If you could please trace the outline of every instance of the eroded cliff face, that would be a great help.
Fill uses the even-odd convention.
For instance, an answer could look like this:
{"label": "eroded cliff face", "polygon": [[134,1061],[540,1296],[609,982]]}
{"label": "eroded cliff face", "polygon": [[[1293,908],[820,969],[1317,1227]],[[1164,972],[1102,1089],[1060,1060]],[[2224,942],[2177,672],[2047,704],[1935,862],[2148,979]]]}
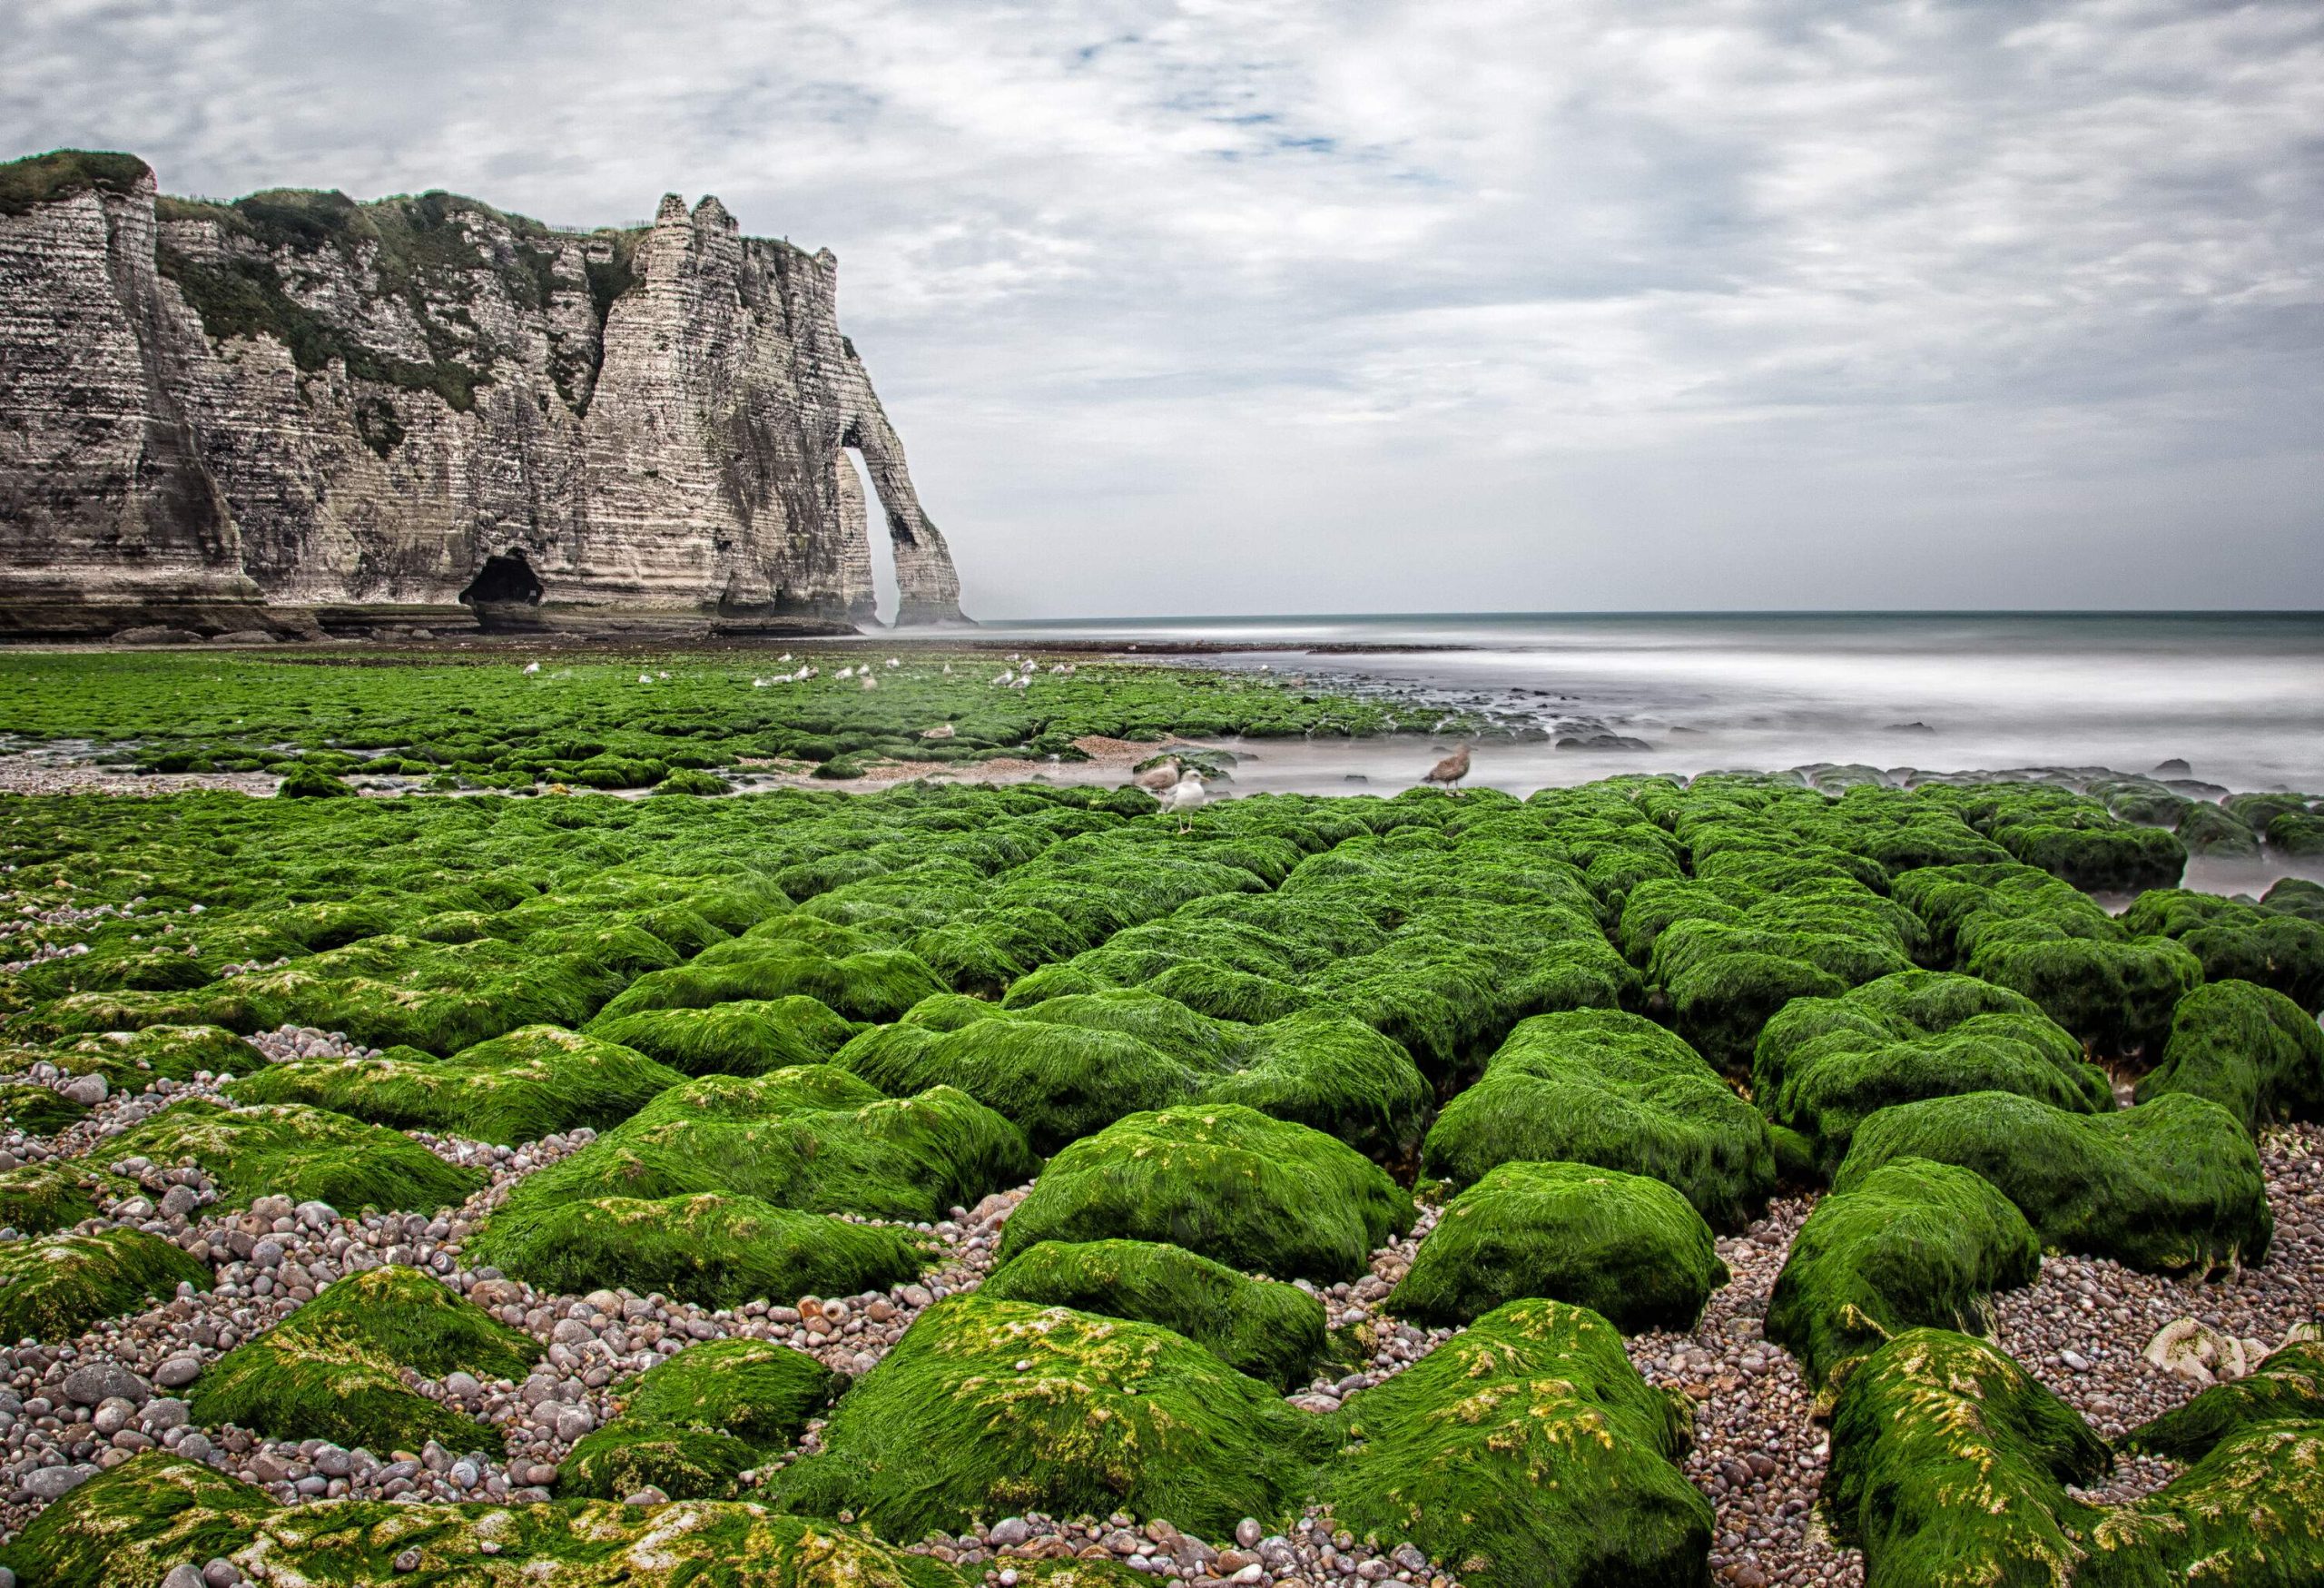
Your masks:
{"label": "eroded cliff face", "polygon": [[716,200],[665,199],[650,228],[563,232],[447,194],[356,204],[337,194],[271,192],[224,205],[158,198],[153,173],[129,156],[52,155],[0,168],[0,601],[266,602],[279,607],[452,602],[492,559],[522,558],[552,608],[832,621],[867,618],[874,603],[866,505],[851,450],[872,478],[894,551],[904,622],[959,618],[959,584],[943,539],[920,507],[898,440],[836,316],[836,260],[743,235]]}

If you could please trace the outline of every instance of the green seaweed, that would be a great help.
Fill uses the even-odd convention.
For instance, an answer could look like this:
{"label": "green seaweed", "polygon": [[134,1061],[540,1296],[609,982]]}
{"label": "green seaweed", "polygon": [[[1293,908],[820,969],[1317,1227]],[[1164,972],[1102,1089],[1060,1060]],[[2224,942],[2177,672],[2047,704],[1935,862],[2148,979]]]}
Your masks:
{"label": "green seaweed", "polygon": [[2114,1258],[2135,1269],[2166,1271],[2261,1262],[2272,1238],[2273,1222],[2259,1154],[2235,1116],[2209,1100],[2176,1093],[2113,1115],[2081,1115],[2010,1093],[1980,1092],[1902,1104],[1884,1110],[1863,1123],[1833,1183],[1837,1192],[1853,1190],[1884,1165],[1910,1157],[1958,1165],[1984,1176],[2023,1211],[2047,1248]]}
{"label": "green seaweed", "polygon": [[1906,1329],[1927,1327],[1981,1336],[1991,1332],[1990,1292],[2031,1283],[2038,1273],[2041,1244],[2023,1213],[1990,1182],[1968,1169],[1901,1157],[1866,1175],[1848,1190],[1821,1199],[1796,1238],[1768,1304],[1766,1336],[1797,1356],[1811,1385],[1823,1385],[1846,1361],[1868,1354]]}
{"label": "green seaweed", "polygon": [[1410,1228],[1416,1215],[1411,1198],[1381,1170],[1345,1145],[1310,1128],[1272,1119],[1238,1105],[1204,1105],[1132,1114],[1065,1149],[1052,1159],[1006,1226],[996,1256],[1003,1263],[1043,1240],[1084,1241],[1116,1238],[1166,1242],[1246,1271],[1324,1281],[1353,1279],[1364,1271],[1372,1249]]}
{"label": "green seaweed", "polygon": [[1519,1588],[1540,1583],[1688,1588],[1708,1581],[1713,1510],[1675,1465],[1689,1445],[1691,1415],[1679,1396],[1649,1386],[1627,1359],[1620,1333],[1595,1314],[1554,1300],[1512,1301],[1384,1384],[1353,1396],[1344,1414],[1348,1441],[1319,1475],[1318,1493],[1340,1526],[1384,1547],[1407,1538],[1477,1588]]}
{"label": "green seaweed", "polygon": [[1661,1179],[1684,1195],[1716,1229],[1733,1230],[1758,1216],[1775,1185],[1775,1160],[1767,1124],[1680,1038],[1640,1017],[1610,1011],[1581,1011],[1535,1017],[1515,1028],[1476,1084],[1448,1102],[1423,1147],[1423,1170],[1461,1188],[1474,1183],[1496,1165],[1512,1161],[1572,1161]]}
{"label": "green seaweed", "polygon": [[1034,1510],[1062,1516],[1116,1512],[1167,1519],[1197,1536],[1226,1537],[1244,1515],[1278,1519],[1296,1506],[1312,1463],[1332,1445],[1330,1425],[1288,1407],[1269,1386],[1237,1373],[1180,1335],[1147,1324],[973,1295],[945,1298],[921,1314],[886,1356],[841,1399],[822,1434],[822,1450],[788,1466],[767,1485],[768,1496],[787,1509],[812,1515],[852,1514],[888,1539],[907,1540]]}
{"label": "green seaweed", "polygon": [[420,1449],[430,1438],[454,1450],[483,1448],[487,1432],[482,1425],[406,1386],[400,1368],[430,1379],[464,1370],[484,1381],[521,1379],[542,1350],[531,1337],[502,1325],[432,1277],[409,1267],[381,1267],[340,1279],[281,1322],[233,1349],[204,1370],[189,1396],[192,1416],[205,1425],[230,1424],[282,1439],[320,1438],[379,1453]]}
{"label": "green seaweed", "polygon": [[1323,1303],[1296,1287],[1248,1277],[1169,1243],[1118,1239],[1078,1242],[1044,1240],[1024,1250],[983,1282],[979,1293],[989,1298],[1063,1307],[1160,1326],[1190,1339],[1237,1371],[1290,1393],[1303,1387],[1327,1349]]}
{"label": "green seaweed", "polygon": [[1663,1327],[1682,1332],[1693,1329],[1711,1292],[1728,1278],[1708,1225],[1681,1194],[1659,1180],[1583,1164],[1512,1161],[1499,1165],[1449,1203],[1386,1304],[1399,1314],[1426,1324],[1464,1325],[1512,1300],[1543,1297],[1589,1308],[1627,1333]]}

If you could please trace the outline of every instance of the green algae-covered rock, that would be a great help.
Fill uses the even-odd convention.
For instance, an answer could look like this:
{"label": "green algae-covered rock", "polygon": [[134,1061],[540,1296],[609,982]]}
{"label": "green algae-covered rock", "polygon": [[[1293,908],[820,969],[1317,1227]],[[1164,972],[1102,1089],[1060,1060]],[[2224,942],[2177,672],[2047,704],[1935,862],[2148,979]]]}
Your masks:
{"label": "green algae-covered rock", "polygon": [[2232,1113],[2208,1100],[2175,1094],[2116,1114],[2074,1115],[2011,1093],[1983,1092],[1897,1105],[1866,1119],[1834,1181],[1835,1191],[1851,1192],[1884,1165],[1910,1157],[1958,1165],[1984,1176],[2024,1212],[2046,1248],[2111,1258],[2144,1271],[2165,1271],[2261,1262],[2272,1236],[2272,1220],[2258,1152]]}
{"label": "green algae-covered rock", "polygon": [[2324,923],[2233,899],[2178,889],[2144,893],[2119,918],[2124,929],[2133,934],[2165,936],[2181,943],[2198,958],[2207,981],[2235,980],[2251,982],[2282,993],[2312,1015],[2324,1006]]}
{"label": "green algae-covered rock", "polygon": [[2270,848],[2288,856],[2305,859],[2324,858],[2324,816],[2297,812],[2289,812],[2276,817],[2268,824],[2264,835]]}
{"label": "green algae-covered rock", "polygon": [[2278,1119],[2313,1119],[2324,1114],[2324,1033],[2312,1017],[2283,994],[2246,981],[2224,981],[2200,987],[2179,1002],[2160,1066],[2140,1079],[2134,1097],[2141,1105],[2176,1092],[2206,1098],[2226,1107],[2251,1131]]}
{"label": "green algae-covered rock", "polygon": [[282,1440],[321,1438],[377,1452],[419,1449],[431,1437],[454,1451],[484,1448],[489,1430],[465,1415],[408,1387],[397,1370],[407,1367],[429,1379],[465,1370],[482,1380],[521,1379],[543,1349],[532,1337],[503,1325],[425,1273],[407,1267],[386,1266],[339,1280],[273,1327],[229,1352],[203,1372],[190,1392],[192,1417],[205,1426],[229,1423]]}
{"label": "green algae-covered rock", "polygon": [[1894,895],[1926,921],[1935,947],[1962,972],[2026,995],[2075,1037],[2101,1054],[2128,1055],[2159,1045],[2176,1001],[2202,980],[2202,964],[2190,950],[2164,936],[2133,936],[2086,895],[2058,879],[2030,866],[1999,864],[1929,867],[1897,877]]}
{"label": "green algae-covered rock", "polygon": [[922,1272],[931,1256],[924,1243],[907,1231],[772,1206],[755,1198],[705,1193],[649,1199],[609,1196],[514,1211],[504,1208],[488,1218],[470,1247],[473,1258],[553,1294],[582,1294],[596,1288],[628,1288],[641,1295],[655,1291],[710,1307],[732,1307],[757,1297],[785,1303],[805,1295],[852,1295],[907,1281]]}
{"label": "green algae-covered rock", "polygon": [[67,1128],[87,1115],[89,1106],[69,1100],[46,1086],[26,1082],[0,1085],[0,1123],[34,1136],[47,1136]]}
{"label": "green algae-covered rock", "polygon": [[2260,835],[2248,824],[2219,806],[2200,801],[2190,801],[2173,829],[2191,855],[2257,860],[2260,852]]}
{"label": "green algae-covered rock", "polygon": [[1856,1127],[1867,1115],[1893,1104],[1978,1090],[2010,1091],[2079,1113],[2111,1111],[2116,1103],[2105,1073],[2084,1061],[2081,1045],[2024,995],[1966,976],[1914,970],[1881,979],[1835,999],[1797,1000],[1770,1021],[1759,1038],[1754,1070],[1754,1099],[1774,1123],[1812,1139],[1818,1172],[1828,1175],[1844,1157]]}
{"label": "green algae-covered rock", "polygon": [[1239,1269],[1327,1282],[1354,1278],[1364,1272],[1372,1250],[1411,1228],[1415,1214],[1411,1198],[1382,1170],[1344,1144],[1307,1127],[1273,1119],[1236,1105],[1218,1105],[1135,1113],[1060,1151],[1049,1163],[1007,1225],[996,1257],[1003,1263],[1043,1240],[1086,1241],[1117,1238],[1168,1242]]}
{"label": "green algae-covered rock", "polygon": [[560,1487],[565,1493],[618,1500],[650,1485],[675,1499],[714,1498],[733,1491],[741,1474],[794,1441],[808,1421],[822,1415],[845,1381],[804,1353],[766,1341],[735,1337],[689,1346],[619,1388],[626,1406],[614,1420],[578,1441],[564,1464]]}
{"label": "green algae-covered rock", "polygon": [[2191,1401],[2132,1430],[2122,1442],[2126,1449],[2160,1455],[2182,1463],[2199,1461],[2223,1440],[2257,1425],[2289,1421],[2324,1422],[2324,1345],[2309,1339],[2285,1345],[2271,1354],[2247,1377],[2209,1386]]}
{"label": "green algae-covered rock", "polygon": [[1708,1581],[1713,1510],[1675,1465],[1690,1443],[1691,1411],[1680,1398],[1650,1386],[1629,1362],[1619,1331],[1591,1312],[1539,1298],[1504,1305],[1387,1382],[1353,1396],[1344,1415],[1348,1441],[1318,1476],[1317,1497],[1331,1506],[1337,1525],[1384,1546],[1407,1538],[1474,1588],[1527,1588],[1550,1583],[1585,1588],[1695,1588]]}
{"label": "green algae-covered rock", "polygon": [[520,1181],[497,1218],[525,1218],[567,1201],[610,1196],[652,1199],[704,1191],[744,1196],[777,1207],[912,1222],[940,1220],[952,1206],[972,1206],[987,1194],[1030,1179],[1039,1166],[1019,1130],[1006,1119],[951,1087],[940,1086],[913,1097],[890,1098],[853,1074],[828,1063],[784,1069],[753,1078],[710,1076],[673,1087],[593,1144]]}
{"label": "green algae-covered rock", "polygon": [[957,996],[929,1000],[900,1024],[868,1031],[845,1049],[837,1060],[893,1093],[952,1083],[1021,1125],[1039,1150],[1053,1151],[1130,1113],[1196,1101],[1241,1104],[1276,1118],[1313,1126],[1380,1159],[1397,1159],[1417,1143],[1432,1096],[1418,1069],[1399,1044],[1350,1016],[1314,1010],[1255,1026],[1211,1017],[1144,987],[1052,997],[1020,1009]]}
{"label": "green algae-covered rock", "polygon": [[2040,1264],[2040,1243],[2023,1213],[1988,1180],[1965,1168],[1907,1158],[1896,1159],[1864,1176],[1850,1190],[1823,1198],[1796,1238],[1767,1307],[1766,1335],[1798,1358],[1811,1385],[1822,1385],[1843,1361],[1867,1354],[1906,1328],[1933,1327],[1981,1336],[1990,1331],[1989,1293],[2033,1282]]}
{"label": "green algae-covered rock", "polygon": [[212,1283],[209,1268],[171,1243],[140,1230],[119,1227],[92,1234],[57,1234],[0,1245],[0,1342],[31,1338],[52,1344],[69,1341],[100,1320],[140,1310],[173,1295],[181,1282],[206,1291]]}
{"label": "green algae-covered rock", "polygon": [[1768,1123],[1680,1039],[1641,1017],[1609,1011],[1584,1010],[1534,1017],[1518,1025],[1488,1063],[1482,1079],[1448,1103],[1425,1140],[1423,1170],[1459,1187],[1472,1184],[1495,1166],[1509,1161],[1573,1161],[1658,1179],[1681,1191],[1715,1229],[1738,1229],[1762,1210],[1776,1181]]}
{"label": "green algae-covered rock", "polygon": [[141,1088],[157,1078],[188,1082],[201,1071],[242,1074],[265,1061],[245,1039],[217,1025],[154,1024],[133,1031],[100,1032],[61,1043],[44,1056],[69,1073],[102,1072],[113,1086]]}
{"label": "green algae-covered rock", "polygon": [[419,1213],[458,1203],[486,1184],[480,1172],[451,1165],[402,1134],[323,1110],[291,1104],[229,1109],[196,1098],[174,1104],[109,1141],[107,1150],[118,1159],[141,1155],[164,1166],[190,1159],[211,1177],[226,1208],[268,1194],[288,1195],[295,1201],[318,1199],[346,1212],[366,1206]]}
{"label": "green algae-covered rock", "polygon": [[1326,1315],[1321,1301],[1296,1287],[1248,1277],[1169,1243],[1106,1238],[1087,1242],[1043,1241],[1024,1251],[985,1281],[979,1293],[989,1298],[1056,1307],[1158,1325],[1187,1337],[1239,1372],[1292,1392],[1304,1386],[1326,1348]]}
{"label": "green algae-covered rock", "polygon": [[992,1009],[991,1016],[944,1031],[909,1022],[875,1028],[854,1040],[835,1060],[884,1091],[906,1093],[940,1083],[956,1086],[1020,1127],[1036,1150],[1049,1154],[1128,1115],[1190,1100],[1201,1088],[1206,1071],[1130,1033],[1017,1018],[1012,1011]]}
{"label": "green algae-covered rock", "polygon": [[764,1489],[771,1501],[804,1514],[852,1514],[886,1538],[909,1539],[1033,1510],[1061,1517],[1115,1512],[1167,1519],[1197,1536],[1227,1537],[1242,1517],[1280,1518],[1298,1504],[1311,1465],[1333,1444],[1328,1424],[1287,1406],[1269,1386],[1237,1373],[1180,1335],[1151,1325],[975,1295],[949,1297],[921,1314],[889,1354],[841,1399],[822,1435],[822,1451],[785,1468]]}
{"label": "green algae-covered rock", "polygon": [[833,958],[781,940],[746,938],[709,950],[688,963],[642,976],[599,1011],[599,1020],[612,1020],[645,1010],[705,1007],[726,1002],[812,997],[849,1021],[892,1021],[923,999],[947,991],[923,962],[901,950],[872,949]]}
{"label": "green algae-covered rock", "polygon": [[1866,1588],[1926,1588],[1930,1583],[2063,1585],[2075,1580],[2103,1513],[2068,1496],[2064,1484],[2091,1484],[2111,1464],[2107,1447],[2071,1409],[2004,1354],[1981,1340],[1940,1328],[1909,1329],[1857,1364],[1840,1387],[1834,1411],[1825,1504],[1836,1535],[1865,1552]]}
{"label": "green algae-covered rock", "polygon": [[2164,1487],[2110,1514],[2098,1529],[2095,1542],[2122,1582],[2143,1587],[2187,1583],[2299,1585],[2324,1582],[2324,1421],[2313,1419],[2259,1423],[2225,1434],[2193,1466]]}
{"label": "green algae-covered rock", "polygon": [[511,1147],[583,1126],[600,1130],[626,1119],[657,1094],[683,1080],[681,1074],[630,1049],[550,1026],[532,1026],[474,1045],[447,1060],[387,1055],[378,1059],[313,1059],[267,1066],[231,1085],[229,1094],[237,1103],[302,1103],[398,1129],[419,1129]]}
{"label": "green algae-covered rock", "polygon": [[1295,1012],[1255,1028],[1251,1045],[1235,1071],[1205,1083],[1200,1097],[1205,1103],[1238,1103],[1275,1118],[1302,1123],[1330,1134],[1381,1161],[1403,1160],[1420,1142],[1431,1111],[1433,1095],[1417,1066],[1402,1045],[1358,1020],[1325,1010]]}
{"label": "green algae-covered rock", "polygon": [[644,1010],[595,1020],[588,1028],[589,1035],[635,1049],[690,1077],[713,1074],[753,1075],[793,1065],[822,1062],[832,1057],[860,1029],[812,997],[794,995],[782,998],[736,1001],[698,1007]]}
{"label": "green algae-covered rock", "polygon": [[1512,1299],[1547,1297],[1595,1310],[1626,1333],[1659,1327],[1683,1331],[1693,1328],[1711,1292],[1728,1278],[1708,1225],[1681,1194],[1662,1181],[1583,1164],[1512,1161],[1498,1166],[1449,1203],[1387,1303],[1391,1310],[1426,1324],[1463,1325]]}
{"label": "green algae-covered rock", "polygon": [[108,1197],[126,1197],[137,1189],[132,1182],[100,1171],[84,1161],[71,1159],[48,1159],[0,1172],[0,1224],[25,1235],[38,1235],[67,1228],[98,1215],[102,1201]]}
{"label": "green algae-covered rock", "polygon": [[[432,1588],[519,1588],[540,1582],[576,1588],[963,1588],[960,1575],[930,1558],[911,1555],[842,1527],[745,1503],[684,1503],[648,1507],[596,1501],[509,1506],[484,1504],[427,1506],[350,1499],[278,1506],[261,1490],[158,1449],[96,1475],[44,1511],[0,1554],[20,1581],[44,1588],[149,1588],[174,1567],[225,1557],[250,1581],[348,1584],[409,1582]],[[419,1557],[409,1572],[396,1563],[406,1554]]]}

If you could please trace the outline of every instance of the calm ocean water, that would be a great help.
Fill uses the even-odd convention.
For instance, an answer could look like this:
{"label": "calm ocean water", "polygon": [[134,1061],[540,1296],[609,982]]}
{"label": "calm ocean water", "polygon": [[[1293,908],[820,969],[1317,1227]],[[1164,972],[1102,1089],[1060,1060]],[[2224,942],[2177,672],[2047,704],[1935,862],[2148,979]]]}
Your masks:
{"label": "calm ocean water", "polygon": [[[1102,620],[988,626],[988,637],[1119,641],[1161,656],[1178,646],[1229,647],[1211,659],[1354,686],[1394,685],[1444,708],[1484,709],[1550,735],[1548,742],[1487,746],[1477,755],[1477,780],[1518,792],[1641,770],[1782,769],[1815,764],[1861,764],[1896,773],[2101,767],[2143,774],[2173,759],[2186,763],[2192,778],[2235,789],[2324,789],[2324,614],[1869,614],[1382,616]],[[1410,783],[1425,764],[1426,745],[1395,742],[1243,745],[1256,757],[1237,770],[1237,787],[1349,791],[1357,777],[1384,793]],[[1634,742],[1619,749],[1555,745],[1603,735]]]}

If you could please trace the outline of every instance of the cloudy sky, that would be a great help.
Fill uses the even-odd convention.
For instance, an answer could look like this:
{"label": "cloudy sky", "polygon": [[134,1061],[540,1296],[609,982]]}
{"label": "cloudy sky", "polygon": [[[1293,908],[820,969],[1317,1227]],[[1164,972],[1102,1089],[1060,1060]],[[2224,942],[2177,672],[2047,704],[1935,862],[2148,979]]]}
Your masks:
{"label": "cloudy sky", "polygon": [[562,224],[640,221],[665,190],[717,193],[746,229],[838,252],[843,321],[868,360],[980,616],[1651,608],[2324,606],[2324,8],[2311,0],[1863,4],[1863,0],[1470,0],[1462,5],[1257,0],[851,0],[847,5],[368,4],[360,0],[18,0],[0,110],[6,153],[75,144],[142,153],[170,191],[227,197],[265,185],[336,186],[359,197],[445,186]]}

